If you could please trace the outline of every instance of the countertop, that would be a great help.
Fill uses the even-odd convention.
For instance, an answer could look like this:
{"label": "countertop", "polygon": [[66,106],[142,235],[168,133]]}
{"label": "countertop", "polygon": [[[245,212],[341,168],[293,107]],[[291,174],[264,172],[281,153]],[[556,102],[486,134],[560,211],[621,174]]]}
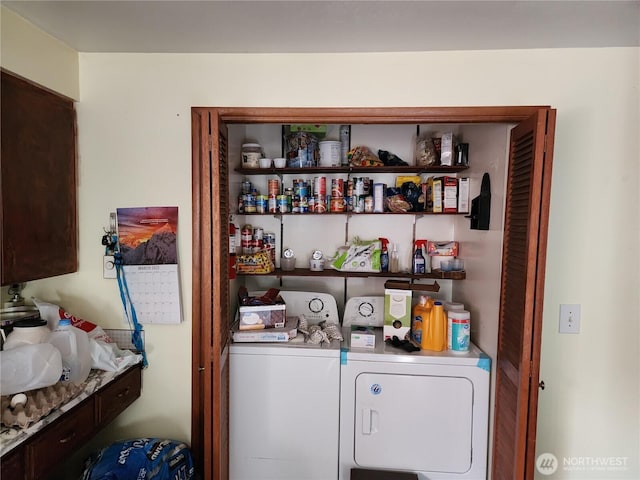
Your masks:
{"label": "countertop", "polygon": [[76,396],[30,426],[24,429],[17,426],[9,427],[2,425],[0,432],[0,456],[3,456],[27,440],[53,422],[65,413],[73,408],[131,368],[140,368],[136,365],[115,372],[111,372],[100,370],[91,370],[89,376],[85,382],[84,389]]}

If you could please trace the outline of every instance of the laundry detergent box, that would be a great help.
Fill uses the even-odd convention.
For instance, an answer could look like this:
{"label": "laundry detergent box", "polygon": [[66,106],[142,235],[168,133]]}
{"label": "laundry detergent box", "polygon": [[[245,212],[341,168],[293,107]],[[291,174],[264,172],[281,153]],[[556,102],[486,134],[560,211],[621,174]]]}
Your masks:
{"label": "laundry detergent box", "polygon": [[412,290],[393,289],[385,288],[384,305],[384,320],[383,333],[385,339],[396,336],[400,339],[404,339],[405,335],[409,332],[411,324],[411,314],[412,294]]}
{"label": "laundry detergent box", "polygon": [[267,328],[281,328],[285,326],[286,312],[286,306],[282,297],[278,296],[274,305],[239,306],[239,330],[255,330]]}

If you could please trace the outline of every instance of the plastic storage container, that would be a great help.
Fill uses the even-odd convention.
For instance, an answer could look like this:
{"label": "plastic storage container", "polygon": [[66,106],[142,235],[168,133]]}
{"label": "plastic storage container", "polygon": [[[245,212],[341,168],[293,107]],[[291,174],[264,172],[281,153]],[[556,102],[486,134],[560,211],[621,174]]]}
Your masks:
{"label": "plastic storage container", "polygon": [[22,320],[13,324],[13,330],[9,333],[3,346],[3,350],[9,350],[24,345],[38,344],[46,341],[50,333],[46,320],[39,318],[34,318],[32,319]]}
{"label": "plastic storage container", "polygon": [[61,381],[68,381],[79,384],[85,381],[89,374],[91,367],[91,357],[89,339],[87,333],[82,330],[72,326],[69,319],[61,319],[59,323],[58,328],[49,335],[48,342],[55,346],[60,351],[62,358],[62,374],[60,378]]}
{"label": "plastic storage container", "polygon": [[470,312],[463,310],[449,310],[447,314],[448,318],[448,341],[449,347],[452,351],[457,352],[464,353],[469,351],[470,337]]}
{"label": "plastic storage container", "polygon": [[0,351],[0,395],[9,395],[49,386],[57,383],[60,379],[62,371],[62,360],[60,351],[54,346],[48,343],[40,343],[17,346],[9,350]]}

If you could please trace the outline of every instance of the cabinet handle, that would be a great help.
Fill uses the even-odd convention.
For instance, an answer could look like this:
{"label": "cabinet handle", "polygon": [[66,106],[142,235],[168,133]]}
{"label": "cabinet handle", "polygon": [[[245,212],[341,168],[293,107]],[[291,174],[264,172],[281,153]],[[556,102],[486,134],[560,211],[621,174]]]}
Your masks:
{"label": "cabinet handle", "polygon": [[60,445],[61,444],[65,444],[72,440],[74,437],[75,439],[76,434],[75,432],[71,432],[70,434],[63,438],[59,440]]}
{"label": "cabinet handle", "polygon": [[122,398],[128,394],[130,390],[130,389],[128,386],[125,390],[120,392],[117,396],[118,399]]}

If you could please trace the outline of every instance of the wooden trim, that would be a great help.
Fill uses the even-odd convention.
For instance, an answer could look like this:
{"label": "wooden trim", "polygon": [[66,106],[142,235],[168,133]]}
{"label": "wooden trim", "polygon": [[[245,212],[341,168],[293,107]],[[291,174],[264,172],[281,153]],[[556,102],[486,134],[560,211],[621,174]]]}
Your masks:
{"label": "wooden trim", "polygon": [[[209,371],[200,377],[194,372],[194,398],[197,394],[203,400],[193,399],[193,448],[197,457],[203,459],[205,468],[201,471],[203,480],[222,480],[228,477],[228,465],[214,465],[211,458],[217,458],[224,463],[220,456],[229,446],[223,444],[228,435],[228,419],[220,417],[228,410],[229,352],[221,344],[224,326],[222,315],[229,314],[223,302],[229,299],[214,298],[223,290],[228,268],[220,262],[212,263],[222,251],[211,244],[226,231],[220,207],[212,204],[220,193],[216,168],[217,156],[210,151],[218,148],[216,126],[206,135],[202,126],[192,121],[193,134],[193,230],[194,234],[193,249],[193,326],[194,370],[203,364]],[[470,107],[350,108],[192,107],[192,118],[215,118],[215,124],[223,129],[225,124],[292,123],[385,124],[472,123],[518,123],[543,111],[554,112],[547,106],[505,106],[489,107]],[[539,270],[535,276],[536,295],[527,300],[529,313],[535,316],[536,322],[527,335],[533,338],[533,361],[521,366],[537,378],[539,366],[539,324],[541,320],[549,194],[548,189],[542,192],[542,210],[539,215],[540,241],[537,263]],[[519,452],[520,457],[526,454],[527,474],[533,464],[537,397],[521,420],[528,435]],[[550,178],[550,163],[543,172],[545,184]],[[511,472],[502,472],[500,478],[510,478]],[[553,130],[547,132],[552,146]],[[215,319],[214,325],[206,325],[208,319]],[[522,389],[521,377],[514,383]],[[210,409],[209,416],[204,410]]]}
{"label": "wooden trim", "polygon": [[[236,123],[351,123],[384,124],[445,123],[505,123],[521,121],[531,116],[541,109],[547,109],[549,106],[481,107],[420,107],[344,108],[289,108],[267,107],[250,108],[240,107],[214,107],[221,121],[231,124]],[[195,110],[213,110],[205,107],[194,107]]]}

